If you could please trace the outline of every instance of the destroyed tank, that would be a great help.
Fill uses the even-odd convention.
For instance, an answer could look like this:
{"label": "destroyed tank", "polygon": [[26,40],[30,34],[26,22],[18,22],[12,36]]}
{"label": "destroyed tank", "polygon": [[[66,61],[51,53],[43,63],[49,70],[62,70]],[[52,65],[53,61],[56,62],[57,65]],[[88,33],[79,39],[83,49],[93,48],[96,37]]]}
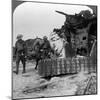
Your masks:
{"label": "destroyed tank", "polygon": [[54,28],[53,33],[54,31],[57,35],[58,34],[59,37],[63,38],[67,41],[69,42],[69,43],[75,51],[75,54],[80,54],[78,55],[86,56],[90,55],[92,47],[92,46],[94,42],[97,38],[97,16],[93,14],[91,14],[91,12],[87,10],[83,11],[80,12],[80,13],[72,15],[70,15],[60,11],[55,11],[58,13],[65,16],[65,20],[64,25],[62,25],[60,29]]}

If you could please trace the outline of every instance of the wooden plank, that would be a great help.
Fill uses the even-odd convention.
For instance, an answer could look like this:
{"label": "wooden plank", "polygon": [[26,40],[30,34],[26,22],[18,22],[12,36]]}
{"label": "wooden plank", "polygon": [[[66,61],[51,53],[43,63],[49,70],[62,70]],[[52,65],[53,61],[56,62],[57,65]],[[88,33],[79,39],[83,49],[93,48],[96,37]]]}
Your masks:
{"label": "wooden plank", "polygon": [[84,95],[89,94],[97,94],[97,85],[96,76],[91,76],[91,77],[84,91]]}

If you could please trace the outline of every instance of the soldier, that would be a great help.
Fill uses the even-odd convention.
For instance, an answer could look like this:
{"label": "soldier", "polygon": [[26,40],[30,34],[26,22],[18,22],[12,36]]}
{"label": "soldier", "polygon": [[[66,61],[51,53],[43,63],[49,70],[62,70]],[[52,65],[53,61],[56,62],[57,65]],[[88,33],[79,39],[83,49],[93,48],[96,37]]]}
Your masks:
{"label": "soldier", "polygon": [[18,74],[19,70],[19,66],[20,60],[22,62],[23,66],[23,72],[21,73],[25,73],[25,57],[26,53],[25,55],[26,52],[25,47],[25,43],[22,39],[23,35],[22,34],[18,34],[16,43],[15,44],[15,48],[16,62],[16,72],[14,73]]}
{"label": "soldier", "polygon": [[43,55],[44,59],[46,56],[48,58],[49,57],[49,53],[51,49],[50,42],[48,40],[47,36],[44,36],[43,38],[44,42],[42,46],[43,51]]}

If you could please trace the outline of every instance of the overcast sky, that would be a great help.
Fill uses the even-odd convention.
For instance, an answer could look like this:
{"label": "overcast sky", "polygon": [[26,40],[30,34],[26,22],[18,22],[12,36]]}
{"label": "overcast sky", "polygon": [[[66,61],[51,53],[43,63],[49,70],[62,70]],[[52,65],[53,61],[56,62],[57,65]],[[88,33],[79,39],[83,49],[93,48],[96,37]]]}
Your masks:
{"label": "overcast sky", "polygon": [[53,4],[41,3],[25,2],[27,3],[24,3],[18,6],[15,10],[13,14],[13,46],[15,43],[17,34],[23,34],[24,37],[22,38],[25,40],[31,38],[35,38],[37,36],[41,38],[45,35],[49,37],[50,33],[52,32],[54,28],[59,28],[63,25],[65,20],[65,16],[62,15],[55,12],[55,10],[63,11],[64,12],[68,14],[73,14],[78,13],[82,10],[87,10],[87,9],[91,11],[92,13],[92,11],[89,7],[85,6],[69,5]]}

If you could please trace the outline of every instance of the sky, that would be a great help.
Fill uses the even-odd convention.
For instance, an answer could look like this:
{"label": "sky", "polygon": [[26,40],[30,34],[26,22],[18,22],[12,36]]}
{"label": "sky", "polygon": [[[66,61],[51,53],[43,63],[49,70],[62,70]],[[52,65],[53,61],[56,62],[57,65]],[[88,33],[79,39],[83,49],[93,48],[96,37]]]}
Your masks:
{"label": "sky", "polygon": [[55,10],[62,11],[68,14],[73,14],[78,13],[82,10],[90,10],[92,13],[92,11],[89,7],[85,6],[75,5],[68,5],[54,4],[40,3],[26,2],[18,6],[15,10],[13,14],[13,47],[15,44],[16,40],[16,36],[19,34],[23,34],[23,38],[24,40],[28,39],[33,38],[33,39],[37,37],[37,36],[41,38],[45,35],[48,37],[49,37],[51,32],[52,32],[54,28],[62,28],[60,27],[64,24],[65,18],[65,16],[57,13],[56,14]]}

